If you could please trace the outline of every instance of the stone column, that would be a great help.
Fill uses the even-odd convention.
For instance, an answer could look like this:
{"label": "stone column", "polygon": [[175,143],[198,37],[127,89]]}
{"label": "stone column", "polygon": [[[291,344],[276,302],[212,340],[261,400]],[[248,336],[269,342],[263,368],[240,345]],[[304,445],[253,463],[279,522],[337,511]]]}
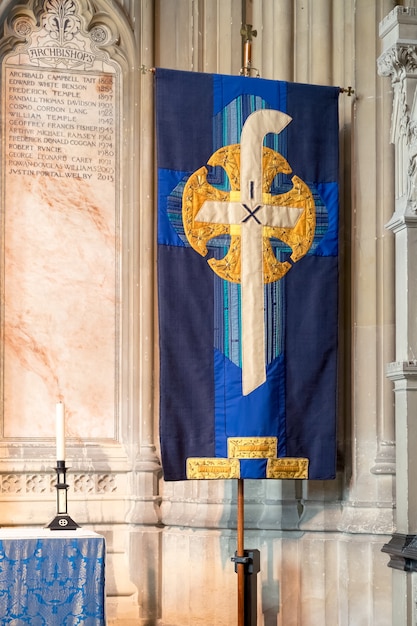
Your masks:
{"label": "stone column", "polygon": [[413,612],[416,600],[412,572],[417,571],[417,554],[415,550],[417,527],[417,492],[415,488],[417,431],[416,413],[417,409],[417,323],[415,305],[417,295],[417,276],[415,269],[417,262],[417,143],[415,98],[417,83],[417,10],[413,8],[396,7],[380,25],[380,35],[383,41],[383,52],[378,61],[378,71],[383,76],[391,76],[394,97],[392,118],[391,139],[395,146],[395,211],[387,227],[395,234],[396,336],[395,362],[388,364],[388,377],[394,382],[395,400],[397,464],[396,471],[396,530],[390,542],[382,549],[391,556],[389,566],[393,568],[393,615],[396,624],[414,624]]}

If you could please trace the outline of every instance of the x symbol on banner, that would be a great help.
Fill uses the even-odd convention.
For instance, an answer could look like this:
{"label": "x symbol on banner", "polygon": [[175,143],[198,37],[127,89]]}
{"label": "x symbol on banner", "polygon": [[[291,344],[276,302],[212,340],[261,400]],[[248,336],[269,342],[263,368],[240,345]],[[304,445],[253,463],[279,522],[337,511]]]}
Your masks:
{"label": "x symbol on banner", "polygon": [[200,222],[234,225],[240,227],[241,247],[241,286],[242,320],[241,342],[242,348],[242,379],[243,395],[248,394],[266,381],[265,351],[263,251],[263,227],[294,228],[304,209],[297,207],[278,207],[264,203],[262,188],[262,153],[264,136],[269,133],[280,133],[291,120],[290,116],[275,110],[262,109],[251,114],[244,124],[241,135],[240,160],[240,200],[228,201],[206,200],[194,218]]}

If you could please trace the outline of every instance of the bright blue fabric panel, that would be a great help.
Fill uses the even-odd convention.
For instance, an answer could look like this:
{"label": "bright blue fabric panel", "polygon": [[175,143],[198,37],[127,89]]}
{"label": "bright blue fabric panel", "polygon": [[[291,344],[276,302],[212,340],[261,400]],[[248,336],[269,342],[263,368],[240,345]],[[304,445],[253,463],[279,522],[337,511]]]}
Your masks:
{"label": "bright blue fabric panel", "polygon": [[213,114],[215,115],[223,110],[234,100],[244,95],[248,95],[254,98],[259,97],[267,102],[268,108],[275,109],[286,112],[286,103],[287,83],[267,80],[259,78],[245,78],[215,74],[213,77]]}
{"label": "bright blue fabric panel", "polygon": [[328,229],[315,250],[315,255],[328,256],[338,256],[339,214],[339,187],[337,182],[331,182],[329,183],[318,183],[317,187],[320,195],[327,210],[328,220]]}
{"label": "bright blue fabric panel", "polygon": [[283,402],[285,383],[285,373],[283,359],[277,359],[267,367],[267,380],[264,384],[247,396],[242,396],[241,392],[242,378],[241,369],[219,352],[215,351],[214,369],[215,373],[215,400],[216,456],[227,457],[227,437],[252,437],[275,436],[279,438],[281,455],[285,455],[285,407]]}
{"label": "bright blue fabric panel", "polygon": [[105,545],[103,537],[77,538],[60,537],[60,531],[51,531],[51,538],[38,538],[4,539],[0,540],[0,610],[1,624],[5,626],[79,626],[105,626]]}
{"label": "bright blue fabric panel", "polygon": [[158,233],[157,235],[159,244],[178,246],[182,246],[186,245],[181,240],[178,233],[175,229],[172,222],[169,217],[169,213],[167,209],[167,199],[173,194],[187,174],[186,172],[167,170],[160,170],[158,174],[158,219],[157,223]]}

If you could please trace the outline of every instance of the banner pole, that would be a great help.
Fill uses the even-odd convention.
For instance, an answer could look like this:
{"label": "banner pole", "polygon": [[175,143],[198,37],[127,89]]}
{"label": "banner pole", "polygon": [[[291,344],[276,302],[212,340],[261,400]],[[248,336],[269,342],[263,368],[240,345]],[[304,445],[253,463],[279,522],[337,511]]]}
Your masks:
{"label": "banner pole", "polygon": [[241,75],[251,77],[251,71],[256,68],[252,68],[252,38],[257,36],[257,31],[252,29],[252,24],[243,24],[241,30],[241,34],[243,41],[243,65],[241,69]]}
{"label": "banner pole", "polygon": [[[238,485],[237,510],[237,557],[243,559],[245,555],[244,550],[244,479],[238,478]],[[237,561],[238,593],[238,626],[245,626],[245,563]]]}
{"label": "banner pole", "polygon": [[[236,561],[235,561],[238,580],[238,626],[245,626],[246,622],[245,610],[246,604],[245,592],[246,584],[246,570],[244,540],[244,479],[240,478],[238,480],[237,509],[237,542]],[[252,29],[252,25],[244,24],[241,29],[241,33],[243,46],[243,66],[240,73],[246,76],[251,76],[252,50],[252,37],[257,35],[256,31]]]}

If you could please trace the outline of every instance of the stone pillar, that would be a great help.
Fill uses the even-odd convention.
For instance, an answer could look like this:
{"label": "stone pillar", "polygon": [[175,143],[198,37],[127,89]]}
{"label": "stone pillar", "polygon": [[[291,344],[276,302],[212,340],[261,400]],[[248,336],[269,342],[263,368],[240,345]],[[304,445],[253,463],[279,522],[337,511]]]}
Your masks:
{"label": "stone pillar", "polygon": [[396,471],[396,531],[390,541],[382,550],[391,556],[389,566],[393,568],[393,616],[396,624],[415,624],[413,614],[416,598],[412,572],[417,571],[417,556],[415,549],[417,526],[417,492],[415,488],[417,432],[417,326],[415,307],[417,296],[417,276],[415,269],[417,262],[417,138],[415,97],[417,84],[417,10],[413,8],[396,7],[380,25],[380,35],[383,41],[383,52],[378,61],[378,71],[383,76],[391,76],[393,91],[393,106],[391,140],[395,146],[395,211],[387,227],[395,234],[396,336],[395,361],[388,365],[388,378],[394,382],[395,400],[397,464]]}
{"label": "stone pillar", "polygon": [[281,0],[266,3],[258,0],[253,3],[253,25],[257,32],[257,37],[253,45],[253,65],[258,69],[262,68],[262,77],[288,81],[293,80],[293,60],[292,53],[294,34],[294,3]]}

